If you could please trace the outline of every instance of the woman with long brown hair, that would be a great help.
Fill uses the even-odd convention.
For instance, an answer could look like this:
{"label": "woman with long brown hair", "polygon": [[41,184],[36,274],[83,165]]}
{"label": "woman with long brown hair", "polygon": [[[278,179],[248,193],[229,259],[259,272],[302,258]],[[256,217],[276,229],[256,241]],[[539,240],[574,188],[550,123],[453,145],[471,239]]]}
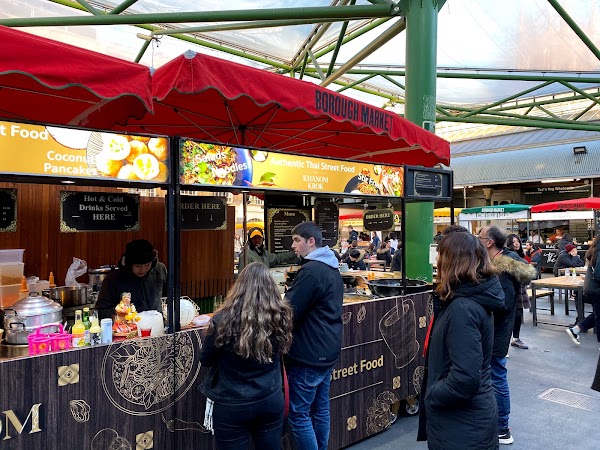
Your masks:
{"label": "woman with long brown hair", "polygon": [[587,333],[588,329],[595,328],[598,342],[600,343],[600,236],[596,236],[586,253],[585,258],[587,265],[587,270],[584,281],[583,292],[586,297],[588,302],[592,304],[593,312],[577,325],[567,328],[566,331],[575,344],[580,345],[579,333]]}
{"label": "woman with long brown hair", "polygon": [[282,298],[268,268],[263,263],[252,263],[244,268],[228,293],[223,305],[214,315],[204,340],[200,355],[201,363],[211,368],[200,389],[208,398],[204,425],[213,428],[218,449],[236,449],[249,448],[250,436],[256,449],[279,449],[283,430],[284,410],[284,396],[282,390],[282,370],[281,355],[287,352],[291,346],[293,321],[291,307]]}
{"label": "woman with long brown hair", "polygon": [[504,296],[499,280],[485,248],[474,235],[464,232],[446,235],[438,246],[437,266],[438,270],[436,293],[441,303],[428,335],[426,372],[422,392],[424,407],[419,430],[418,440],[427,440],[430,449],[474,449],[481,450],[498,448],[497,409],[491,378],[490,362],[492,354],[494,327],[492,311],[502,308]]}

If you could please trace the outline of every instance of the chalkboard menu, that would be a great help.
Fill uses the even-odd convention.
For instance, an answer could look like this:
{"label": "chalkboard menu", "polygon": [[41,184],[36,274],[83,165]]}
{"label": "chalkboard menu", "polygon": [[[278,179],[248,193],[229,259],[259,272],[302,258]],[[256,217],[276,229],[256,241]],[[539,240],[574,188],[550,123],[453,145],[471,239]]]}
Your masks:
{"label": "chalkboard menu", "polygon": [[17,193],[16,189],[0,189],[0,232],[17,232]]}
{"label": "chalkboard menu", "polygon": [[452,201],[452,172],[448,170],[426,168],[405,166],[405,198],[410,199],[448,201]]}
{"label": "chalkboard menu", "polygon": [[268,210],[267,215],[268,219],[267,223],[268,229],[268,248],[271,253],[283,253],[291,250],[292,240],[291,230],[299,223],[310,220],[310,210],[306,209],[294,209],[274,208]]}
{"label": "chalkboard menu", "polygon": [[226,203],[223,198],[208,196],[181,196],[181,228],[184,230],[223,230],[227,228],[226,211]]}
{"label": "chalkboard menu", "polygon": [[61,213],[60,232],[123,231],[136,231],[140,230],[139,217],[139,195],[107,192],[79,192],[61,191]]}
{"label": "chalkboard menu", "polygon": [[363,212],[363,226],[365,230],[370,231],[380,231],[389,230],[394,228],[394,211],[391,209],[378,209],[376,210],[371,210]]}
{"label": "chalkboard menu", "polygon": [[539,265],[542,268],[553,269],[555,264],[558,257],[559,251],[556,249],[543,249],[542,252],[541,259]]}
{"label": "chalkboard menu", "polygon": [[332,247],[336,245],[339,237],[339,208],[337,204],[333,202],[323,201],[319,201],[315,204],[314,211],[314,215],[315,221],[319,226],[321,228],[323,236],[323,244]]}

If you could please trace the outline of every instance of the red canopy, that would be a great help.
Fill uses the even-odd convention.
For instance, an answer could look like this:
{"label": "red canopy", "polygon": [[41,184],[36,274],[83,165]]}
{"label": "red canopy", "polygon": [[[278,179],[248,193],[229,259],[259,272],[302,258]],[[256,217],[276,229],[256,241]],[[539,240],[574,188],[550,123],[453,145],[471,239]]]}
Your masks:
{"label": "red canopy", "polygon": [[600,209],[600,198],[590,197],[586,198],[551,202],[536,205],[531,207],[531,212],[536,213],[540,212],[561,211],[593,210]]}
{"label": "red canopy", "polygon": [[104,129],[110,128],[116,123],[125,123],[129,117],[141,118],[146,112],[152,110],[151,81],[150,71],[147,67],[5,27],[0,26],[0,114],[0,119],[16,120]]}
{"label": "red canopy", "polygon": [[448,142],[428,132],[395,114],[349,98],[311,83],[193,52],[188,52],[156,70],[153,76],[154,114],[148,114],[140,121],[130,120],[126,128],[129,132],[144,132],[255,147],[309,155],[394,164],[422,165],[430,167],[438,163],[449,164],[450,148]]}

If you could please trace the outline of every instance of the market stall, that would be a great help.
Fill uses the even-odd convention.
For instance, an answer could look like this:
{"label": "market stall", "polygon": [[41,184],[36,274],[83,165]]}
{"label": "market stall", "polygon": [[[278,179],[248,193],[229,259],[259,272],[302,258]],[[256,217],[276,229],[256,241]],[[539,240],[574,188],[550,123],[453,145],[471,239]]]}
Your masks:
{"label": "market stall", "polygon": [[[515,228],[515,222],[520,219],[530,219],[530,205],[512,204],[506,204],[504,205],[499,205],[463,208],[459,215],[459,222],[467,222],[469,226],[467,228],[472,231],[476,231],[483,226],[480,222],[485,222],[496,221],[498,224],[502,223],[502,228],[510,229],[512,233],[519,230]],[[529,227],[526,234],[529,235]]]}

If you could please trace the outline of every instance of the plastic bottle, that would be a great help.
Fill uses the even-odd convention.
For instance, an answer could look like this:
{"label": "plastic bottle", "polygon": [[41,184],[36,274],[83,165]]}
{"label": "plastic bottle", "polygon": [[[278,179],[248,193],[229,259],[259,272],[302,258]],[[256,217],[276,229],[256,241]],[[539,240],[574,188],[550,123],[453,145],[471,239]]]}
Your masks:
{"label": "plastic bottle", "polygon": [[566,268],[565,271],[565,275],[566,277],[570,277],[571,276],[571,272],[569,268]]}
{"label": "plastic bottle", "polygon": [[18,295],[19,300],[28,297],[29,293],[29,291],[27,285],[27,281],[25,276],[22,276],[21,285]]}
{"label": "plastic bottle", "polygon": [[90,345],[93,346],[99,345],[101,342],[101,328],[98,322],[98,318],[94,316],[94,317],[91,318],[91,325],[89,330],[90,336]]}
{"label": "plastic bottle", "polygon": [[49,275],[48,279],[49,281],[49,287],[52,288],[56,287],[56,286],[54,278],[53,272],[50,272]]}
{"label": "plastic bottle", "polygon": [[108,318],[106,318],[101,320],[101,343],[103,344],[107,344],[112,342],[112,319]]}
{"label": "plastic bottle", "polygon": [[71,332],[72,336],[72,347],[76,348],[77,347],[85,347],[85,327],[82,320],[82,310],[75,310],[75,323],[72,328]]}
{"label": "plastic bottle", "polygon": [[88,346],[90,345],[90,330],[91,326],[90,317],[89,307],[85,307],[87,308],[83,308],[83,314],[82,321],[84,325],[85,329],[84,336],[85,341],[85,345]]}

